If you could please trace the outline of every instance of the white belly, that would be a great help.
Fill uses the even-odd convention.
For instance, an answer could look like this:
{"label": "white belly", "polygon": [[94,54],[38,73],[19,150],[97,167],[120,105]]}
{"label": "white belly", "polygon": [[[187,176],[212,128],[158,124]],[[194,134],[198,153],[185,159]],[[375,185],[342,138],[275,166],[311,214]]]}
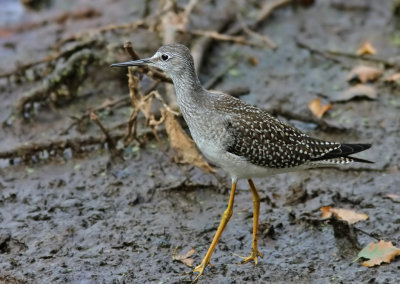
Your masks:
{"label": "white belly", "polygon": [[220,145],[212,145],[207,141],[195,141],[198,147],[202,153],[209,161],[225,170],[232,178],[237,179],[243,179],[265,177],[267,176],[299,170],[299,167],[290,168],[284,169],[276,169],[257,166],[248,162],[245,158],[229,153]]}

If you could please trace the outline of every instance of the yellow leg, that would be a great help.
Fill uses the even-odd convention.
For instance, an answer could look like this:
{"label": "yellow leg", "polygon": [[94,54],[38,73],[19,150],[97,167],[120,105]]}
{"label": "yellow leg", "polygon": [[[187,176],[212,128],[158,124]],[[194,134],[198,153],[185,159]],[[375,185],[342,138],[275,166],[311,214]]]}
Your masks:
{"label": "yellow leg", "polygon": [[243,261],[238,264],[242,264],[246,263],[251,262],[253,259],[256,265],[258,262],[258,256],[263,257],[263,256],[258,250],[258,243],[257,245],[258,237],[257,235],[258,231],[259,212],[260,204],[260,198],[256,188],[252,180],[248,178],[248,182],[253,196],[253,235],[252,250],[250,256],[246,257],[242,257]]}
{"label": "yellow leg", "polygon": [[228,206],[224,213],[223,214],[220,224],[211,244],[206,255],[205,256],[202,261],[201,264],[194,268],[192,272],[197,272],[199,273],[195,279],[194,279],[193,283],[197,282],[197,281],[204,271],[207,266],[210,265],[210,259],[219,239],[221,236],[233,212],[234,197],[236,188],[236,183],[235,179],[232,183],[231,192],[229,201]]}

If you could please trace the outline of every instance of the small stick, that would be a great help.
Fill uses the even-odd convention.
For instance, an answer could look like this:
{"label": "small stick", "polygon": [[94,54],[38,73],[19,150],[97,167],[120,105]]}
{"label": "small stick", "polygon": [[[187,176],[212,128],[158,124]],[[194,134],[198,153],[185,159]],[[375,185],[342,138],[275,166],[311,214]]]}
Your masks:
{"label": "small stick", "polygon": [[400,68],[400,66],[399,65],[392,62],[388,61],[384,59],[373,57],[367,57],[356,54],[342,52],[340,51],[330,50],[326,50],[326,53],[330,54],[330,55],[346,57],[348,58],[360,60],[367,61],[384,65],[384,67],[391,68]]}
{"label": "small stick", "polygon": [[[293,2],[292,0],[278,0],[276,1],[271,3],[270,1],[266,1],[263,6],[255,21],[250,22],[246,25],[249,29],[254,30],[264,21],[277,9]],[[226,34],[233,35],[237,34],[243,31],[243,27],[242,25],[231,28]]]}
{"label": "small stick", "polygon": [[116,151],[116,147],[114,142],[108,131],[101,122],[97,115],[93,112],[90,112],[90,119],[96,123],[104,134],[106,138],[106,141],[111,151],[112,152]]}
{"label": "small stick", "polygon": [[348,129],[344,127],[335,125],[326,121],[322,119],[319,119],[315,117],[307,116],[300,114],[291,112],[291,111],[280,109],[282,108],[274,108],[272,109],[268,109],[268,111],[274,116],[276,116],[280,115],[288,119],[292,119],[317,124],[322,130],[329,131],[335,131],[340,132],[347,131]]}
{"label": "small stick", "polygon": [[191,30],[187,31],[182,29],[180,29],[176,31],[178,31],[184,33],[189,33],[193,35],[209,37],[214,39],[216,40],[232,42],[245,45],[254,46],[260,47],[260,44],[249,42],[245,37],[239,36],[234,36],[226,34],[219,33],[215,31],[209,30]]}
{"label": "small stick", "polygon": [[[40,152],[47,151],[51,152],[52,151],[58,152],[70,148],[74,151],[79,151],[81,147],[91,145],[102,144],[106,141],[106,137],[103,135],[99,136],[90,136],[84,137],[80,136],[72,138],[64,139],[60,139],[43,142],[32,142],[27,144],[25,143],[10,150],[0,152],[0,159],[14,159],[19,157],[24,158],[28,156],[32,156]],[[125,134],[121,132],[117,132],[115,133],[110,133],[111,139],[117,140],[121,139]]]}
{"label": "small stick", "polygon": [[229,64],[223,69],[211,78],[204,84],[204,88],[208,89],[213,88],[220,79],[232,68],[236,65],[237,65],[238,61],[236,60]]}
{"label": "small stick", "polygon": [[374,57],[366,57],[355,54],[342,52],[341,51],[331,50],[320,50],[307,44],[303,41],[299,39],[296,39],[296,44],[300,47],[308,50],[313,53],[320,55],[332,61],[343,64],[343,62],[335,57],[336,56],[344,57],[352,59],[357,60],[367,61],[375,63],[380,64],[387,68],[393,68],[400,69],[400,65],[394,63],[386,60]]}
{"label": "small stick", "polygon": [[132,60],[139,60],[140,58],[140,57],[135,51],[132,46],[132,42],[130,41],[126,41],[124,45],[123,46],[126,52],[131,56]]}
{"label": "small stick", "polygon": [[299,39],[296,39],[296,44],[301,48],[302,48],[306,49],[312,53],[318,54],[319,55],[336,63],[338,63],[342,64],[342,61],[339,60],[330,55],[325,53],[325,52],[312,47],[307,44],[303,41]]}
{"label": "small stick", "polygon": [[87,35],[92,35],[109,31],[124,29],[134,30],[139,28],[148,29],[149,27],[143,20],[139,20],[139,21],[128,23],[113,25],[104,26],[96,29],[86,30],[82,32],[71,35],[58,41],[55,45],[55,50],[60,50],[61,46],[68,42],[75,41],[80,39]]}
{"label": "small stick", "polygon": [[10,77],[11,76],[17,73],[19,73],[25,71],[25,70],[44,63],[48,63],[52,61],[56,60],[60,58],[69,56],[74,53],[75,53],[80,50],[93,45],[93,41],[88,41],[76,45],[73,47],[61,52],[59,52],[53,55],[49,55],[41,59],[34,61],[28,62],[17,67],[13,70],[5,72],[0,74],[0,78]]}
{"label": "small stick", "polygon": [[266,2],[261,10],[261,11],[256,19],[255,23],[253,25],[249,26],[252,29],[254,29],[262,22],[267,18],[277,9],[293,2],[292,0],[279,0],[272,2],[268,1]]}
{"label": "small stick", "polygon": [[[165,73],[161,72],[154,68],[147,66],[142,66],[138,68],[143,71],[143,73],[152,78],[156,80],[159,80],[163,82],[172,83],[172,81]],[[126,52],[130,55],[133,60],[137,60],[140,59],[139,55],[134,50],[130,41],[126,41],[124,45]]]}

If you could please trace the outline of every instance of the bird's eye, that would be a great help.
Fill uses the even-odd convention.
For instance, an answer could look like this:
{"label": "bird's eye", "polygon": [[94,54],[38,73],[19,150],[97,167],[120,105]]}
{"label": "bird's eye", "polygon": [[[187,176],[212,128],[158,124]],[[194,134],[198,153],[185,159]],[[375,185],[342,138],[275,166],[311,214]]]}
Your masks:
{"label": "bird's eye", "polygon": [[167,54],[163,54],[162,53],[161,58],[163,61],[167,61],[169,58],[169,56]]}

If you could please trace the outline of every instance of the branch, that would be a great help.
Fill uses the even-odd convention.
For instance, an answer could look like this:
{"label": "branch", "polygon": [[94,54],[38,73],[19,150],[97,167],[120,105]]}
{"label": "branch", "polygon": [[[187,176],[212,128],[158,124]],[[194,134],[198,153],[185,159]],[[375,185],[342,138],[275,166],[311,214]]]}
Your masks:
{"label": "branch", "polygon": [[[152,78],[156,80],[159,80],[163,82],[172,83],[172,81],[165,73],[161,72],[156,69],[152,67],[146,66],[141,66],[137,68],[143,71],[141,72]],[[124,45],[124,48],[129,55],[131,56],[132,60],[136,60],[140,59],[140,57],[137,52],[133,49],[132,44],[130,41],[126,41]]]}
{"label": "branch", "polygon": [[68,57],[77,52],[85,48],[93,45],[94,40],[91,40],[83,42],[77,44],[71,48],[64,50],[66,51],[59,52],[53,55],[50,55],[38,60],[26,63],[16,67],[14,70],[6,72],[0,74],[0,78],[9,77],[17,73],[19,73],[25,71],[25,70],[40,64],[47,63],[58,59],[64,57]]}
{"label": "branch", "polygon": [[[95,55],[92,51],[85,49],[77,53],[74,53],[71,57],[58,68],[47,78],[42,83],[31,90],[26,92],[17,102],[15,106],[16,111],[19,116],[23,116],[25,112],[25,106],[29,103],[32,108],[33,103],[45,100],[54,92],[65,83],[69,89],[74,92],[73,88],[79,87],[79,82],[85,78],[86,69],[84,68],[94,60]],[[82,72],[77,72],[78,69]]]}
{"label": "branch", "polygon": [[[94,145],[103,144],[107,142],[107,138],[103,135],[99,136],[76,137],[65,139],[59,139],[43,142],[36,142],[26,143],[8,151],[4,151],[0,152],[0,159],[14,159],[20,157],[24,159],[35,155],[40,152],[47,151],[49,155],[53,155],[60,151],[64,151],[66,149],[72,149],[72,151],[78,152],[82,151],[82,147],[87,146]],[[117,140],[121,139],[125,133],[119,132],[109,134],[109,138],[113,140]]]}
{"label": "branch", "polygon": [[236,65],[237,65],[238,61],[236,60],[232,62],[219,72],[216,74],[211,78],[204,84],[204,88],[207,89],[213,88],[220,79],[232,68]]}
{"label": "branch", "polygon": [[316,48],[309,45],[304,41],[300,39],[296,38],[296,44],[301,48],[303,48],[308,50],[312,53],[313,53],[317,54],[334,62],[343,64],[343,62],[335,57],[344,57],[356,60],[360,60],[365,61],[381,64],[385,67],[388,68],[393,68],[400,69],[400,65],[393,62],[391,62],[387,60],[375,57],[368,57],[362,56],[355,54],[349,53],[333,50],[321,50]]}
{"label": "branch", "polygon": [[[265,2],[260,12],[255,20],[248,23],[246,25],[249,29],[253,30],[257,29],[259,25],[269,17],[275,10],[293,2],[292,0],[278,0],[273,2],[267,1]],[[242,25],[231,28],[226,34],[233,35],[243,32],[243,25]]]}
{"label": "branch", "polygon": [[322,119],[319,119],[315,117],[294,113],[288,110],[284,110],[278,107],[277,108],[269,109],[268,112],[274,116],[278,116],[279,115],[284,117],[288,119],[292,119],[305,122],[313,123],[319,126],[322,130],[326,131],[341,132],[348,131],[348,129],[342,126],[336,125],[332,123]]}
{"label": "branch", "polygon": [[116,151],[116,147],[113,139],[109,133],[109,132],[104,126],[101,122],[97,115],[94,112],[90,112],[90,116],[91,120],[95,122],[99,127],[104,134],[106,139],[106,141],[111,152],[115,152]]}
{"label": "branch", "polygon": [[244,37],[240,36],[236,36],[225,34],[219,33],[215,31],[209,30],[189,30],[187,31],[182,29],[178,29],[179,32],[184,33],[189,33],[193,35],[209,37],[216,40],[231,42],[245,45],[254,46],[260,47],[262,45],[255,43],[253,43],[249,41]]}
{"label": "branch", "polygon": [[106,26],[101,27],[96,29],[87,30],[69,36],[58,41],[55,45],[55,50],[60,50],[61,46],[68,42],[78,40],[88,35],[92,35],[99,34],[110,31],[125,29],[134,30],[140,28],[148,29],[148,25],[142,20],[138,21],[129,23],[118,24],[114,24]]}

